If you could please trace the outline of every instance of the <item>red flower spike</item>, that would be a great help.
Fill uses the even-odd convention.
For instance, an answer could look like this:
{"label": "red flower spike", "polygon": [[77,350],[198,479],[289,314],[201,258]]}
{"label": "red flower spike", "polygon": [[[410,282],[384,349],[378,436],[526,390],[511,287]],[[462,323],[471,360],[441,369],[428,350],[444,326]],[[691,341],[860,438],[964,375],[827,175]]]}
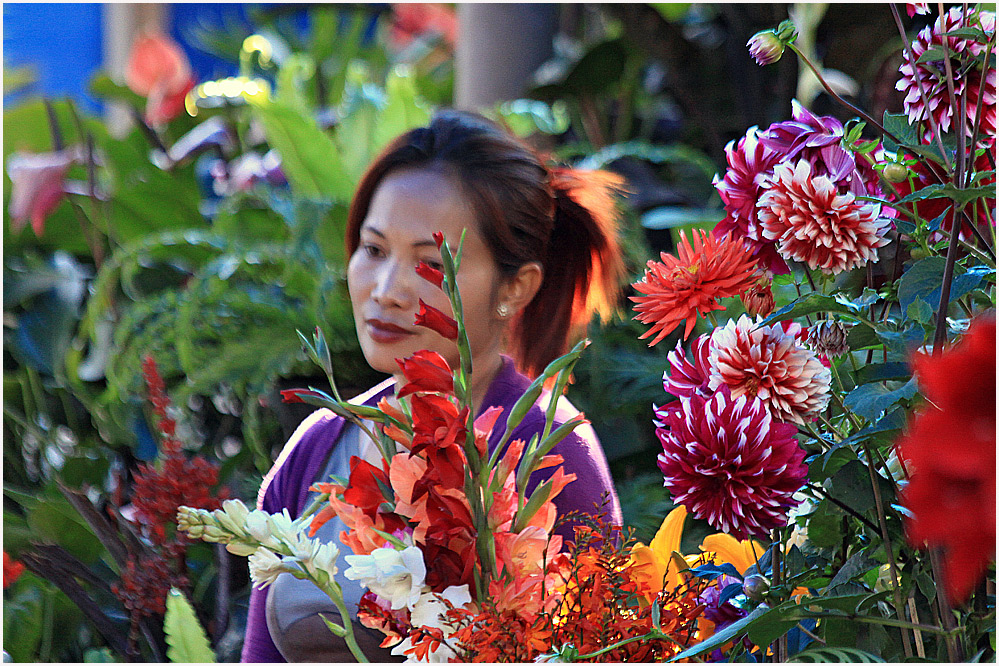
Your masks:
{"label": "red flower spike", "polygon": [[359,508],[370,517],[374,518],[381,504],[392,497],[386,497],[382,489],[390,487],[387,466],[384,462],[386,469],[380,469],[356,456],[352,456],[349,462],[350,466],[350,476],[347,488],[343,494],[344,501],[351,505]]}
{"label": "red flower spike", "polygon": [[426,304],[421,298],[419,301],[420,309],[415,318],[414,325],[423,326],[432,330],[444,337],[452,340],[456,340],[458,336],[458,329],[457,322],[451,317],[439,310]]}
{"label": "red flower spike", "polygon": [[400,390],[398,396],[400,398],[416,392],[435,392],[451,394],[454,390],[452,372],[446,360],[438,353],[426,350],[420,350],[404,360],[396,359],[397,363],[408,381]]}
{"label": "red flower spike", "polygon": [[416,273],[421,277],[441,289],[444,277],[443,272],[421,261],[418,264],[416,268]]}
{"label": "red flower spike", "polygon": [[282,397],[282,401],[286,403],[305,403],[304,396],[313,397],[322,397],[321,393],[317,391],[306,389],[287,389],[280,391]]}

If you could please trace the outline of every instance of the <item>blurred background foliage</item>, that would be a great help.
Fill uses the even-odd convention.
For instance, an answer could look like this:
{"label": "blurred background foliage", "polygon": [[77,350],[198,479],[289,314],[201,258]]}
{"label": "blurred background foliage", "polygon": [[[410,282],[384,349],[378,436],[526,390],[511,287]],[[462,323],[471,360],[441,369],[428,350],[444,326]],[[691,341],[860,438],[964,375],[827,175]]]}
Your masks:
{"label": "blurred background foliage", "polygon": [[[454,102],[454,46],[445,28],[454,8],[440,6],[421,24],[405,23],[388,4],[251,7],[251,24],[194,25],[185,38],[204,54],[238,69],[238,77],[196,83],[196,106],[151,126],[147,99],[100,72],[88,83],[91,96],[131,108],[132,127],[122,136],[71,98],[43,99],[30,93],[31,67],[4,68],[4,97],[28,89],[4,108],[4,551],[30,569],[9,583],[5,557],[4,648],[16,661],[152,660],[165,654],[161,631],[144,631],[138,653],[125,655],[113,635],[128,633],[129,616],[110,586],[122,578],[123,564],[109,554],[131,538],[126,534],[133,475],[142,461],[158,464],[160,440],[143,385],[142,358],[155,357],[174,407],[178,436],[188,453],[220,465],[219,480],[231,495],[250,500],[278,450],[311,407],[281,404],[280,389],[322,382],[301,350],[295,331],[323,327],[344,393],[357,393],[379,380],[360,355],[345,287],[342,241],[348,199],[364,167],[388,140]],[[749,36],[797,12],[801,39],[844,90],[879,117],[885,108],[899,106],[892,86],[900,60],[889,14],[842,5],[632,3],[562,5],[553,53],[523,96],[483,110],[566,163],[616,171],[628,180],[621,231],[631,276],[638,279],[648,258],[672,249],[679,230],[712,227],[723,215],[711,178],[725,168],[724,146],[751,126],[787,118],[792,97],[804,95],[815,111],[839,115],[787,58],[767,69],[756,67],[744,48]],[[629,526],[647,543],[671,506],[657,469],[651,406],[666,399],[661,382],[666,356],[649,352],[631,315],[626,287],[618,318],[590,330],[594,342],[579,364],[569,396],[593,423],[608,455]],[[245,567],[229,567],[227,553],[199,544],[188,547],[188,589],[220,660],[238,659],[248,596]],[[65,162],[59,177],[67,192],[38,226],[11,219],[14,153]],[[110,510],[127,518],[112,530],[93,516]],[[707,529],[686,529],[684,552],[692,551]],[[94,602],[81,609],[81,590]],[[34,185],[52,175],[41,169]]]}

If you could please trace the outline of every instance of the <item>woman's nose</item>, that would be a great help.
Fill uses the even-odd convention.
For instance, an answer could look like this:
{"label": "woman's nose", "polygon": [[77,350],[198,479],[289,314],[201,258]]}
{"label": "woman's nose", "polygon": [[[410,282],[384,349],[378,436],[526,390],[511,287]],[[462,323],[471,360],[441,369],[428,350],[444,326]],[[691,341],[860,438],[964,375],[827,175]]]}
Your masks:
{"label": "woman's nose", "polygon": [[415,272],[411,266],[394,261],[384,263],[376,272],[374,286],[372,290],[372,299],[382,307],[392,307],[405,308],[409,306],[412,300],[412,281],[406,273],[407,268],[415,277]]}

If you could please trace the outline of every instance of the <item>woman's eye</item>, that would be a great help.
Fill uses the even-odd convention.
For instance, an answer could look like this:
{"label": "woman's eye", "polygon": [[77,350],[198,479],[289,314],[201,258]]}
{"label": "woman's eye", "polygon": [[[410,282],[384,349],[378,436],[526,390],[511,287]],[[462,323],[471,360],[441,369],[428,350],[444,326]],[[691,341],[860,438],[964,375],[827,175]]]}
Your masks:
{"label": "woman's eye", "polygon": [[443,272],[444,267],[442,263],[438,261],[430,261],[424,260],[423,263],[436,270]]}
{"label": "woman's eye", "polygon": [[383,252],[378,246],[369,244],[364,244],[362,248],[366,255],[372,258],[379,258],[383,256]]}

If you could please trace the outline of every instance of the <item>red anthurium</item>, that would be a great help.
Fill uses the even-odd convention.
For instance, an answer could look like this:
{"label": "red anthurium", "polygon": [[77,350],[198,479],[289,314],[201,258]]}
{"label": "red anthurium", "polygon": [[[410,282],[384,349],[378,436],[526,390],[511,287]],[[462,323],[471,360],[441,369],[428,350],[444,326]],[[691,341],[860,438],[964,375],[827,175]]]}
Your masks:
{"label": "red anthurium", "polygon": [[147,99],[145,114],[146,121],[153,125],[163,124],[179,115],[184,109],[184,99],[196,83],[188,60],[178,44],[164,34],[141,34],[133,43],[126,69],[126,83],[131,90]]}
{"label": "red anthurium", "polygon": [[447,362],[440,354],[427,350],[420,350],[404,360],[396,359],[397,363],[408,381],[399,391],[398,398],[417,392],[429,392],[452,393],[454,388],[453,383],[452,371]]}
{"label": "red anthurium", "polygon": [[417,274],[424,279],[440,288],[442,287],[444,276],[443,272],[421,261],[417,265],[416,270]]}
{"label": "red anthurium", "polygon": [[44,232],[44,224],[47,217],[54,211],[65,195],[65,175],[75,159],[69,150],[38,154],[14,153],[8,159],[7,171],[12,183],[9,211],[12,230],[16,232],[21,230],[29,218],[36,236],[41,236]]}
{"label": "red anthurium", "polygon": [[415,325],[427,327],[444,337],[452,340],[456,340],[458,336],[458,331],[457,322],[451,317],[436,308],[428,305],[421,299],[419,301],[420,309],[415,318],[414,323]]}

